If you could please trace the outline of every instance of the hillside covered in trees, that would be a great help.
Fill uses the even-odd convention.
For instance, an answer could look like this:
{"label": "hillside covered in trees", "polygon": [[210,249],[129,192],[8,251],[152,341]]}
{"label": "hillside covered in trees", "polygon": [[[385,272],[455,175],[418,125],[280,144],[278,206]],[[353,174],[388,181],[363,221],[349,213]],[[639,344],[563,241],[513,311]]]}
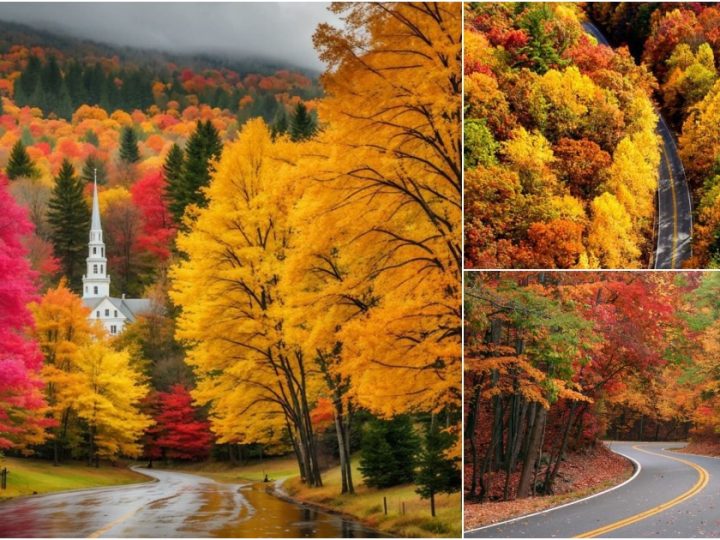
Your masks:
{"label": "hillside covered in trees", "polygon": [[[348,4],[333,7],[346,23],[341,28],[319,25],[313,42],[327,69],[318,82],[287,70],[265,75],[178,68],[157,72],[112,58],[75,59],[47,46],[14,46],[2,54],[0,73],[5,73],[0,121],[0,194],[4,211],[0,218],[0,320],[0,372],[13,375],[0,380],[0,449],[10,454],[31,453],[61,462],[75,458],[92,463],[126,457],[152,460],[237,460],[277,454],[295,455],[303,483],[319,488],[328,463],[341,466],[343,493],[407,483],[427,502],[425,534],[437,534],[436,497],[455,515],[459,512],[461,391],[461,6],[457,4]],[[87,254],[90,201],[95,174],[113,294],[148,297],[153,308],[112,338],[91,322],[78,292]],[[359,452],[362,481],[351,465],[351,456]],[[231,99],[227,106],[214,100],[218,92]]]}
{"label": "hillside covered in trees", "polygon": [[720,177],[720,129],[716,109],[720,96],[718,65],[720,61],[720,39],[718,32],[720,9],[717,5],[708,3],[628,3],[612,4],[590,3],[587,9],[589,15],[606,33],[613,44],[627,44],[634,55],[655,76],[657,83],[655,94],[664,114],[677,133],[680,153],[692,192],[694,225],[693,232],[693,258],[685,264],[691,268],[717,267],[720,263],[720,193],[717,188]]}
{"label": "hillside covered in trees", "polygon": [[719,384],[717,354],[720,325],[720,276],[712,272],[530,272],[506,273],[491,272],[466,276],[465,407],[466,500],[473,504],[554,494],[561,477],[578,473],[567,468],[571,457],[586,455],[604,438],[632,440],[691,440],[718,448],[720,428]]}
{"label": "hillside covered in trees", "polygon": [[610,50],[585,33],[581,25],[584,14],[578,4],[519,3],[515,4],[471,3],[466,5],[465,69],[466,263],[473,268],[531,268],[644,267],[652,250],[654,203],[660,147],[655,135],[656,116],[651,99],[656,82],[645,67],[638,66],[627,49]]}

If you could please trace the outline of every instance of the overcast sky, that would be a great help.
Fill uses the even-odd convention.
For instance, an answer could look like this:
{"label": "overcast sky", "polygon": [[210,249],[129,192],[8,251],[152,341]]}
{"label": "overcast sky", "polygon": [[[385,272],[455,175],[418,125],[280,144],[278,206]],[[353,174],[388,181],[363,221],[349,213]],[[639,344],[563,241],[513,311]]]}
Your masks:
{"label": "overcast sky", "polygon": [[323,68],[313,48],[311,37],[318,23],[325,21],[338,24],[336,17],[327,10],[328,3],[206,3],[0,3],[0,19],[25,24],[59,33],[106,43],[187,53],[204,52],[236,53],[240,55],[284,60],[302,67],[317,69]]}

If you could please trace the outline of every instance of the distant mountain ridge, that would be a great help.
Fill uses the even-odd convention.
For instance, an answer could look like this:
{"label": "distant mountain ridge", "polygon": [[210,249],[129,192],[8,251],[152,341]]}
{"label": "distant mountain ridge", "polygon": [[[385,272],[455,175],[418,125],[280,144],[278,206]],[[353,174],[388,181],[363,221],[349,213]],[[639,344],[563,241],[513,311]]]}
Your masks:
{"label": "distant mountain ridge", "polygon": [[81,57],[91,55],[101,57],[117,56],[123,63],[131,63],[139,66],[164,65],[170,63],[196,70],[201,69],[227,69],[237,72],[242,76],[250,74],[270,75],[278,70],[287,69],[302,73],[308,77],[315,78],[319,75],[319,71],[297,65],[277,59],[263,58],[251,55],[244,57],[223,52],[185,53],[177,53],[152,49],[115,45],[88,39],[69,36],[58,32],[39,28],[25,24],[7,21],[0,19],[0,53],[9,52],[13,46],[20,45],[28,47],[44,47],[56,49],[68,56]]}

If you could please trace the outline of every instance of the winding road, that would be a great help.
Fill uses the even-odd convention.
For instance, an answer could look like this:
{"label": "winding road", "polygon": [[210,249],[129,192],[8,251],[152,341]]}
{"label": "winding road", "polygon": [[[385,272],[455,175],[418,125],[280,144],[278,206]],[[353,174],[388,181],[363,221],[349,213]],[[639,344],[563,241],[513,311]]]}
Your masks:
{"label": "winding road", "polygon": [[629,481],[597,495],[535,514],[466,532],[464,536],[473,538],[524,537],[595,537],[616,538],[639,537],[720,537],[720,459],[668,451],[668,449],[682,447],[685,443],[608,442],[613,451],[629,458],[636,463],[636,471]]}
{"label": "winding road", "polygon": [[[657,196],[658,211],[657,216],[657,241],[654,259],[654,269],[673,269],[682,268],[683,263],[691,256],[692,214],[690,193],[687,183],[684,170],[673,135],[664,119],[658,112],[658,120],[657,131],[662,140],[662,147]],[[595,25],[586,21],[583,25],[586,32],[596,38],[599,43],[611,46],[605,37]]]}
{"label": "winding road", "polygon": [[270,538],[297,537],[309,538],[374,537],[377,533],[353,521],[282,500],[266,492],[263,485],[226,484],[192,474],[144,469],[136,470],[154,478],[154,482],[20,498],[0,503],[0,537],[266,537]]}

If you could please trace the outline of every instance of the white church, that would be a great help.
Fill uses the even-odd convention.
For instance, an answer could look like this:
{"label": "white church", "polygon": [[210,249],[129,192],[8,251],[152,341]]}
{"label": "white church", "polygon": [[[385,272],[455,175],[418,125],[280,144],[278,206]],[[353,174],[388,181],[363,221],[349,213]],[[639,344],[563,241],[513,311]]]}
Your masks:
{"label": "white church", "polygon": [[150,310],[151,305],[149,299],[136,299],[126,298],[124,293],[121,298],[110,297],[110,279],[108,272],[100,216],[97,187],[97,182],[94,182],[91,225],[89,236],[89,250],[87,260],[87,272],[83,277],[83,304],[91,310],[88,318],[92,321],[100,321],[108,333],[116,335],[122,332],[125,324],[135,321],[137,316]]}

